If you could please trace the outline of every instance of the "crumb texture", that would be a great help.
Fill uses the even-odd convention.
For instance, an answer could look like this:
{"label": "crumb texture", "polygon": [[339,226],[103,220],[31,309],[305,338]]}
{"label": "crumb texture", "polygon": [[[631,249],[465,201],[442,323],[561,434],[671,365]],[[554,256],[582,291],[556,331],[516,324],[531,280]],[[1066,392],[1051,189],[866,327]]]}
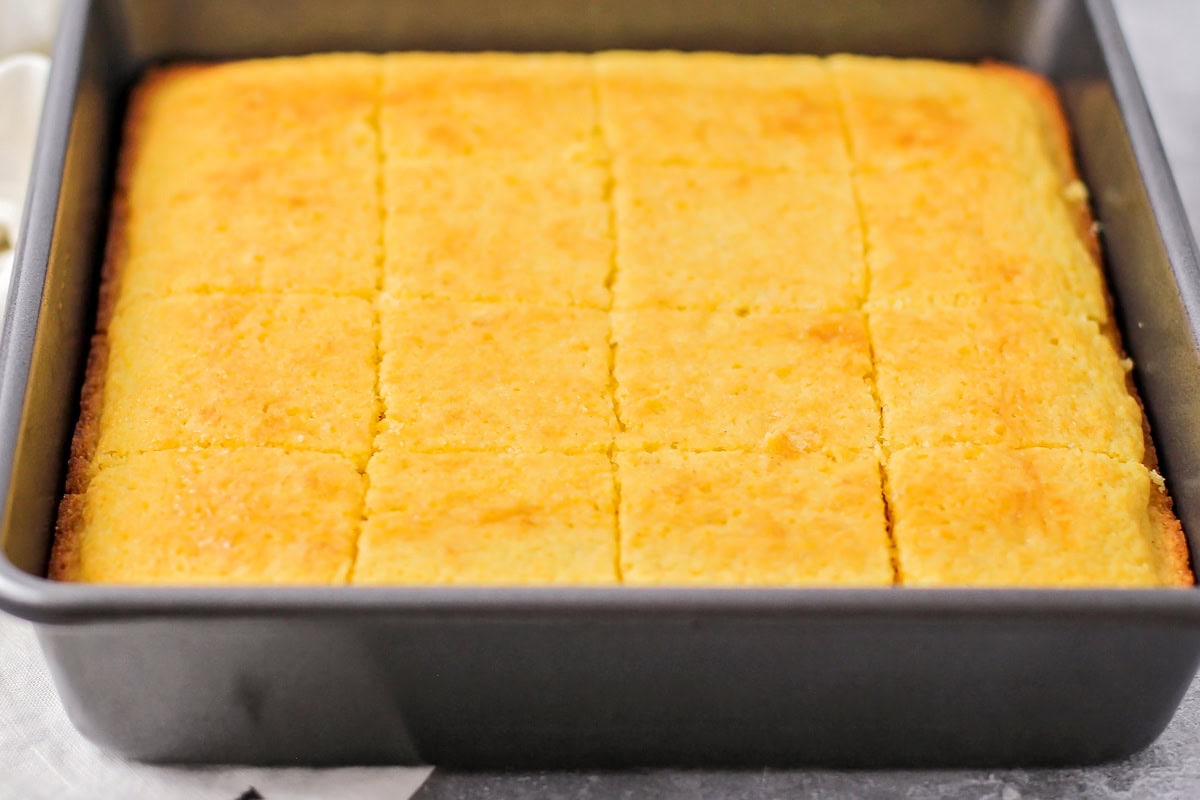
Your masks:
{"label": "crumb texture", "polygon": [[277,448],[248,447],[161,451],[134,455],[107,466],[91,480],[84,495],[67,495],[59,523],[60,541],[71,541],[70,548],[59,548],[52,566],[53,578],[90,582],[219,584],[230,583],[310,584],[346,582],[360,520],[363,489],[362,476],[350,460],[335,454],[285,451]]}
{"label": "crumb texture", "polygon": [[569,455],[558,453],[410,453],[385,446],[371,464],[367,505],[368,521],[360,543],[356,583],[539,584],[615,584],[615,543],[612,538],[613,494],[609,460],[604,453]]}
{"label": "crumb texture", "polygon": [[194,66],[165,67],[151,71],[132,96],[120,177],[123,254],[109,260],[110,280],[119,281],[120,299],[194,291],[256,291],[350,294],[370,299],[377,285],[375,250],[379,237],[376,192],[379,165],[372,121],[379,64],[369,56],[336,55]]}
{"label": "crumb texture", "polygon": [[895,537],[902,557],[903,581],[911,585],[1114,585],[1147,586],[1157,584],[1165,566],[1154,548],[1155,534],[1150,493],[1157,492],[1144,465],[1097,454],[1065,449],[1034,448],[1022,450],[993,446],[912,447],[895,454],[888,464]]}
{"label": "crumb texture", "polygon": [[645,585],[889,585],[892,581],[877,459],[869,451],[841,461],[822,454],[797,456],[739,452],[686,452],[666,450],[652,453],[632,452],[618,454],[623,489],[621,501],[622,540],[621,545],[622,571],[626,583]]}
{"label": "crumb texture", "polygon": [[885,443],[895,451],[909,446],[952,443],[1005,444],[1013,447],[1052,446],[1106,453],[1130,461],[1141,461],[1144,455],[1140,408],[1125,388],[1125,370],[1112,344],[1093,321],[1045,312],[1037,306],[992,304],[970,309],[874,310],[870,316],[874,338],[878,387],[883,406]]}
{"label": "crumb texture", "polygon": [[343,54],[154,67],[133,91],[122,150],[98,316],[49,575],[58,580],[139,584],[810,586],[1143,586],[1192,584],[1185,541],[1160,477],[1111,314],[1090,214],[1053,88],[1015,67],[869,58],[608,51],[596,54],[433,53]]}
{"label": "crumb texture", "polygon": [[363,465],[371,448],[375,366],[371,305],[358,297],[265,294],[181,294],[132,302],[118,311],[110,327],[105,395],[99,418],[97,461],[138,452],[200,446],[266,446],[342,453]]}
{"label": "crumb texture", "polygon": [[870,390],[871,360],[865,325],[859,313],[787,313],[742,316],[728,312],[645,310],[614,312],[613,319],[617,351],[616,378],[625,427],[621,440],[623,449],[770,450],[841,453],[872,449],[878,437],[878,416]]}

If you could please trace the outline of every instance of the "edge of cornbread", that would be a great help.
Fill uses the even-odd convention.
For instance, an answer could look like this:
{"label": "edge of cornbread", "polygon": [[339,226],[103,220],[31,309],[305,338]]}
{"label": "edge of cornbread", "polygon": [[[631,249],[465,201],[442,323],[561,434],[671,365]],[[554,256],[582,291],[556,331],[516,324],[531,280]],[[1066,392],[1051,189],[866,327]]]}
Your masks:
{"label": "edge of cornbread", "polygon": [[[1059,176],[1063,201],[1070,214],[1076,234],[1098,271],[1102,274],[1102,252],[1098,236],[1098,227],[1088,202],[1088,189],[1081,179],[1073,155],[1070,130],[1057,91],[1043,76],[1008,64],[992,61],[983,61],[977,65],[979,69],[1010,83],[1029,99],[1038,119],[1045,153]],[[1140,416],[1144,446],[1143,465],[1149,470],[1152,482],[1149,513],[1160,534],[1151,544],[1168,574],[1160,575],[1163,586],[1191,586],[1195,584],[1187,541],[1180,522],[1173,512],[1173,501],[1158,470],[1159,463],[1148,417],[1130,368],[1125,371],[1125,388],[1137,407]],[[1131,365],[1116,323],[1114,300],[1106,279],[1100,281],[1106,312],[1102,320],[1095,320],[1103,336],[1109,340],[1119,359]]]}
{"label": "edge of cornbread", "polygon": [[136,163],[136,154],[140,146],[145,97],[169,71],[194,69],[193,65],[180,64],[172,67],[155,67],[148,70],[132,91],[126,116],[121,129],[121,141],[111,202],[104,258],[102,262],[96,314],[96,328],[90,340],[80,400],[80,412],[71,442],[66,481],[66,493],[61,504],[49,574],[51,578],[66,579],[69,560],[60,556],[60,549],[73,548],[73,543],[61,541],[70,537],[65,535],[63,517],[67,515],[69,497],[85,492],[99,436],[99,420],[103,403],[108,356],[107,333],[120,292],[120,271],[128,251],[126,234],[129,211],[128,185]]}
{"label": "edge of cornbread", "polygon": [[[109,330],[122,298],[126,266],[129,259],[130,186],[142,155],[147,106],[160,86],[182,76],[192,75],[239,62],[181,62],[149,67],[133,88],[121,129],[121,138],[110,205],[105,251],[101,266],[96,313],[96,327],[90,341],[80,398],[80,412],[70,447],[64,496],[61,501],[47,572],[48,577],[55,580],[78,580],[82,512],[85,494],[96,467],[110,351],[108,339]],[[282,456],[293,454],[324,456],[324,452],[276,448]],[[220,446],[208,448],[181,447],[169,451],[183,454],[195,451],[219,451]],[[328,55],[333,59],[348,58],[352,60],[373,57],[349,53]],[[297,56],[270,60],[277,61],[296,61],[327,56]],[[343,578],[348,576],[350,564],[341,572]],[[237,290],[231,290],[230,295],[242,294]],[[156,297],[170,297],[169,292]],[[260,64],[263,59],[250,59]],[[147,451],[151,454],[168,451]]]}
{"label": "edge of cornbread", "polygon": [[[983,62],[982,67],[1013,82],[1031,98],[1042,122],[1048,150],[1065,186],[1072,187],[1072,195],[1066,197],[1078,235],[1098,269],[1102,270],[1102,253],[1097,233],[1098,227],[1087,201],[1087,188],[1081,181],[1072,153],[1070,130],[1056,90],[1046,79],[1032,72],[997,62]],[[1151,513],[1158,523],[1163,536],[1156,543],[1177,585],[1194,585],[1195,577],[1191,568],[1188,544],[1180,522],[1173,512],[1173,502],[1158,471],[1159,463],[1148,417],[1131,369],[1125,372],[1126,389],[1140,411],[1145,452],[1142,463],[1150,470],[1154,485],[1151,496]],[[1114,299],[1109,289],[1107,279],[1101,282],[1107,313],[1100,327],[1121,359],[1129,360],[1115,318]]]}

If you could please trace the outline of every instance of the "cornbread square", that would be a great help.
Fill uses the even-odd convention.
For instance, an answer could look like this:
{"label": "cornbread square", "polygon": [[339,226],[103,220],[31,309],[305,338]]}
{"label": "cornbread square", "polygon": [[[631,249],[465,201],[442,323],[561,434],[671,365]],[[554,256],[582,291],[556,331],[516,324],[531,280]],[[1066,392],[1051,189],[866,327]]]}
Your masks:
{"label": "cornbread square", "polygon": [[256,448],[175,450],[132,455],[105,468],[92,479],[84,495],[68,495],[63,502],[50,576],[56,579],[91,582],[147,584],[322,584],[346,582],[353,559],[362,511],[363,479],[353,463],[339,455]]}
{"label": "cornbread square", "polygon": [[522,304],[411,301],[387,296],[381,297],[382,359],[379,385],[386,409],[385,431],[404,449],[423,451],[489,450],[581,452],[606,450],[611,444],[616,425],[608,385],[608,318],[604,312],[578,308],[551,308]]}
{"label": "cornbread square", "polygon": [[893,521],[901,583],[918,586],[957,585],[1147,586],[1191,582],[1184,555],[1180,572],[1178,557],[1187,550],[1177,523],[1165,527],[1154,511],[1158,489],[1144,465],[1068,449],[1020,449],[970,445],[902,450],[888,460],[888,500]]}
{"label": "cornbread square", "polygon": [[370,452],[378,410],[375,392],[376,356],[373,308],[361,298],[308,295],[188,295],[132,302],[121,309],[111,324],[97,447],[99,460],[145,451],[194,446],[268,446],[341,453],[363,467]]}
{"label": "cornbread square", "polygon": [[797,313],[742,316],[734,313],[645,310],[613,313],[617,409],[624,427],[621,447],[702,450],[734,448],[775,452],[843,451],[869,449],[877,443],[880,418],[870,390],[871,360],[867,333],[860,313]]}
{"label": "cornbread square", "polygon": [[605,454],[566,455],[558,453],[465,453],[413,454],[385,446],[372,460],[369,468],[368,517],[352,582],[359,584],[608,584],[616,583],[617,540],[611,464]]}
{"label": "cornbread square", "polygon": [[591,65],[588,56],[562,53],[525,54],[505,53],[397,53],[384,56],[381,117],[383,148],[389,160],[467,157],[495,160],[595,160],[602,156],[597,133],[598,121]]}
{"label": "cornbread square", "polygon": [[171,67],[153,70],[135,93],[125,137],[114,229],[119,240],[110,247],[109,277],[119,282],[123,297],[192,291],[241,290],[306,291],[372,296],[380,278],[380,236],[378,136],[372,120],[377,100],[380,64],[368,56],[335,55]]}
{"label": "cornbread square", "polygon": [[622,575],[627,584],[884,585],[893,583],[879,466],[872,452],[860,453],[839,461],[820,454],[788,457],[734,452],[698,453],[664,451],[653,453],[618,453]]}
{"label": "cornbread square", "polygon": [[867,251],[871,277],[871,304],[926,306],[1007,302],[1037,304],[1052,310],[1085,315],[1102,322],[1108,316],[1102,276],[1089,232],[1084,239],[1074,223],[1080,213],[1086,214],[1085,191],[1067,192],[1052,171],[985,167],[966,169],[938,165],[888,173],[865,173],[858,176],[857,183],[869,246]]}
{"label": "cornbread square", "polygon": [[606,193],[607,171],[595,166],[538,162],[480,166],[472,161],[427,162],[399,162],[388,166],[386,177],[387,245],[385,291],[404,296],[464,300],[505,300],[607,308],[610,304],[608,281],[614,248]]}
{"label": "cornbread square", "polygon": [[995,304],[968,309],[906,310],[875,310],[870,315],[878,389],[883,408],[884,440],[893,451],[915,445],[962,443],[1073,447],[1140,462],[1144,455],[1141,410],[1127,388],[1126,367],[1095,323],[1027,306]]}
{"label": "cornbread square", "polygon": [[657,164],[748,166],[774,168],[818,168],[845,174],[849,166],[837,96],[831,78],[820,60],[812,57],[742,56],[714,53],[654,53],[610,52],[597,55],[595,61],[603,129],[615,159]]}
{"label": "cornbread square", "polygon": [[1054,91],[1041,79],[1021,70],[991,64],[971,65],[915,59],[898,59],[837,55],[827,60],[844,109],[851,154],[859,172],[878,170],[888,171],[920,164],[953,163],[965,171],[986,164],[1016,164],[1035,169],[1047,164],[1066,169],[1070,151]]}
{"label": "cornbread square", "polygon": [[632,164],[617,167],[615,201],[619,246],[616,306],[634,308],[655,307],[767,311],[844,310],[858,308],[864,299],[866,283],[861,226],[849,175],[817,171],[768,173],[735,169],[655,166]]}

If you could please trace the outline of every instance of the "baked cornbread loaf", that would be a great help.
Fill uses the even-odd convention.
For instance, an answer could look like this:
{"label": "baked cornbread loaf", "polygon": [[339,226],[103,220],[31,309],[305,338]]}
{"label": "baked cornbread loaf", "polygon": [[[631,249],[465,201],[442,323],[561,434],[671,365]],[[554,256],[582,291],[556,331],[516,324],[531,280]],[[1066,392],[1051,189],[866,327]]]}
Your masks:
{"label": "baked cornbread loaf", "polygon": [[1144,457],[1141,409],[1126,388],[1125,366],[1099,327],[1089,319],[1049,312],[1032,305],[990,304],[975,308],[883,309],[870,313],[885,448],[895,452],[911,446],[954,443],[1005,444],[1014,447],[1067,447],[1108,454],[1136,463]]}
{"label": "baked cornbread loaf", "polygon": [[692,452],[664,449],[652,452],[622,452],[616,457],[623,486],[620,501],[622,575],[627,584],[796,585],[890,585],[893,576],[881,494],[879,462],[868,449],[840,459],[816,452],[785,456],[748,452]]}
{"label": "baked cornbread loaf", "polygon": [[190,446],[269,446],[343,453],[361,467],[370,455],[375,422],[376,348],[372,305],[361,298],[300,294],[213,294],[176,294],[131,303],[115,316],[107,333],[107,378],[98,418],[94,465],[99,468],[110,458]]}
{"label": "baked cornbread loaf", "polygon": [[210,66],[183,66],[151,71],[132,98],[118,180],[106,289],[115,296],[101,311],[137,297],[203,291],[317,292],[373,297],[379,281],[378,139],[376,123],[379,77],[377,60],[366,56],[345,55],[316,59],[285,59]]}
{"label": "baked cornbread loaf", "polygon": [[[773,313],[803,310],[858,310],[865,299],[866,273],[858,213],[852,186],[843,176],[820,171],[761,171],[725,167],[667,166],[619,162],[615,171],[614,203],[620,249],[620,284],[614,308],[659,308]],[[697,231],[719,231],[719,235],[697,237]]]}
{"label": "baked cornbread loaf", "polygon": [[1076,449],[1035,447],[1019,449],[974,444],[907,448],[896,453],[887,463],[893,532],[900,555],[900,578],[907,585],[971,584],[976,585],[1012,585],[1017,574],[1030,584],[1145,586],[1192,581],[1179,527],[1162,504],[1163,496],[1153,473],[1140,463]]}
{"label": "baked cornbread loaf", "polygon": [[384,446],[368,469],[367,519],[361,535],[355,581],[367,584],[409,583],[494,584],[613,584],[619,580],[612,471],[607,454],[517,453],[492,452],[414,453]]}
{"label": "baked cornbread loaf", "polygon": [[[872,305],[950,306],[1000,302],[1033,305],[1103,321],[1106,315],[1105,294],[1089,231],[1084,239],[1074,232],[1072,211],[1064,202],[1063,191],[1082,190],[1082,184],[1064,184],[1050,168],[1032,172],[1006,167],[981,166],[963,170],[952,162],[896,172],[860,172],[856,179],[868,241],[867,256],[873,286]],[[926,268],[932,260],[940,264],[936,270]]]}
{"label": "baked cornbread loaf", "polygon": [[875,58],[612,52],[596,54],[346,54],[155,68],[134,92],[126,125],[98,318],[49,574],[61,580],[125,583],[350,583],[367,585],[1162,586],[1192,584],[1185,540],[1168,498],[1108,304],[1085,188],[1074,171],[1066,127],[1053,90],[1040,78],[1012,67]]}
{"label": "baked cornbread loaf", "polygon": [[364,479],[353,463],[341,455],[287,450],[273,447],[193,448],[139,453],[109,464],[89,481],[85,493],[67,495],[60,512],[59,535],[51,563],[51,575],[82,581],[137,583],[344,583],[352,567],[362,514]]}
{"label": "baked cornbread loaf", "polygon": [[622,429],[617,441],[621,449],[640,450],[678,449],[701,452],[720,450],[848,453],[873,449],[879,437],[879,415],[871,390],[872,363],[866,327],[861,314],[844,312],[800,312],[742,316],[733,312],[709,312],[648,309],[612,313],[612,340],[616,347],[615,396],[621,412]]}
{"label": "baked cornbread loaf", "polygon": [[812,168],[845,173],[849,167],[839,101],[825,61],[805,56],[762,56],[750,58],[720,53],[677,54],[673,53],[609,52],[594,57],[602,132],[614,159],[657,165],[716,166],[776,169]]}
{"label": "baked cornbread loaf", "polygon": [[611,293],[606,283],[611,264],[614,241],[610,233],[610,210],[606,197],[607,171],[597,166],[543,162],[500,164],[482,171],[472,161],[422,162],[395,161],[387,169],[385,206],[387,247],[384,286],[389,295],[406,298],[469,301],[494,301],[573,305],[604,310],[611,305]]}
{"label": "baked cornbread loaf", "polygon": [[471,450],[508,450],[564,452],[606,452],[617,428],[611,401],[607,314],[598,310],[513,303],[477,303],[403,300],[385,296],[380,299],[381,337],[380,391],[387,411],[379,432],[380,441],[395,442],[395,446],[427,452]]}

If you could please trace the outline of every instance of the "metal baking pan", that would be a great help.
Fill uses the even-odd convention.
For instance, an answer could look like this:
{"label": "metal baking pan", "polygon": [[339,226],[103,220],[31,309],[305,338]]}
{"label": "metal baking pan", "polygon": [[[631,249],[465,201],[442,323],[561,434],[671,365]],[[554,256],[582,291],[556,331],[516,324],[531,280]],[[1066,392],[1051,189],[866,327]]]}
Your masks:
{"label": "metal baking pan", "polygon": [[1061,90],[1104,238],[1110,282],[1177,512],[1193,538],[1200,533],[1200,271],[1180,203],[1112,10],[1107,0],[843,0],[744,0],[440,0],[340,0],[78,0],[68,6],[56,53],[28,208],[0,342],[0,497],[4,497],[0,607],[34,622],[64,705],[79,731],[106,748],[144,760],[261,763],[427,762],[484,765],[825,763],[847,765],[1091,763],[1132,753],[1152,741],[1166,725],[1200,661],[1200,590],[774,590],[369,588],[121,588],[51,583],[44,575],[94,310],[118,126],[127,89],[145,65],[159,60],[259,56],[327,50],[665,48],[828,53],[833,51],[1013,61],[1049,75]]}

